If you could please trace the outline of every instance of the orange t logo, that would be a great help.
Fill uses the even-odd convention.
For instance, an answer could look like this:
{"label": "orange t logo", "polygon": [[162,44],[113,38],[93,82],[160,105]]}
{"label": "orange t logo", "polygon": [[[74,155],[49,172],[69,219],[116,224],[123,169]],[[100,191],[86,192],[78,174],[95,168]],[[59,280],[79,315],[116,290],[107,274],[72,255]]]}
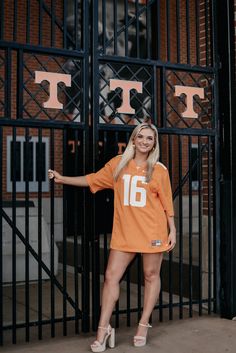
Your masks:
{"label": "orange t logo", "polygon": [[113,91],[117,88],[121,88],[122,90],[122,98],[123,102],[121,106],[117,109],[117,112],[121,113],[130,114],[134,114],[135,110],[130,106],[130,91],[131,89],[135,89],[138,93],[142,93],[142,82],[136,81],[131,81],[114,79],[110,79],[110,90]]}
{"label": "orange t logo", "polygon": [[63,109],[63,104],[58,101],[57,94],[57,86],[59,82],[63,82],[67,87],[71,87],[71,75],[67,74],[54,73],[50,72],[40,71],[35,71],[35,83],[40,83],[45,80],[49,82],[49,100],[43,103],[43,107],[46,108]]}
{"label": "orange t logo", "polygon": [[185,94],[186,96],[186,110],[182,113],[182,117],[187,118],[198,118],[198,114],[194,111],[193,106],[193,99],[194,95],[198,95],[202,100],[204,97],[204,88],[188,86],[185,86],[175,85],[175,96],[181,96],[181,94]]}

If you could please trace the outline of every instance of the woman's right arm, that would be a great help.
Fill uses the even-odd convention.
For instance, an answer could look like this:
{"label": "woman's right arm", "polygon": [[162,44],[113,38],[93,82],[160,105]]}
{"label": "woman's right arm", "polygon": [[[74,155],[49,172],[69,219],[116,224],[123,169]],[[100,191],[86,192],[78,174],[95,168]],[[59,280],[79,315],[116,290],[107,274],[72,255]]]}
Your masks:
{"label": "woman's right arm", "polygon": [[81,176],[73,177],[64,176],[60,175],[57,171],[49,169],[48,171],[48,175],[49,179],[53,179],[54,178],[55,183],[62,184],[71,185],[81,187],[85,187],[89,186],[89,185],[85,176]]}

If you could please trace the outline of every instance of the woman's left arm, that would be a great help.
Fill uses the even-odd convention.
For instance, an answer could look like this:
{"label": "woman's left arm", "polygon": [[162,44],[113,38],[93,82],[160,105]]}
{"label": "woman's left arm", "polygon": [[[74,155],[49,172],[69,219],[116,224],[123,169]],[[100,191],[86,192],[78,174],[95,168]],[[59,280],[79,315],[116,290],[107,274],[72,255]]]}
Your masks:
{"label": "woman's left arm", "polygon": [[174,221],[174,217],[172,216],[168,216],[167,214],[167,219],[169,228],[168,245],[170,245],[170,249],[169,247],[168,251],[174,250],[172,249],[175,247],[176,241],[176,230]]}

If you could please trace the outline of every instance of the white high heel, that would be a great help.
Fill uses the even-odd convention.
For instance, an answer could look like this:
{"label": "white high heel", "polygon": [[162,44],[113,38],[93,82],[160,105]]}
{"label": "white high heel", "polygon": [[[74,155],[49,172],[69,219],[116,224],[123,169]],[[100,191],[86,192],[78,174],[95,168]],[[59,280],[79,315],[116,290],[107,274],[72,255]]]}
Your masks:
{"label": "white high heel", "polygon": [[115,329],[110,326],[106,327],[98,326],[99,329],[106,330],[106,334],[105,335],[102,343],[97,340],[95,340],[91,346],[90,345],[92,352],[104,352],[106,349],[107,340],[110,348],[114,348],[115,346]]}
{"label": "white high heel", "polygon": [[[135,347],[142,347],[146,345],[147,337],[147,333],[146,336],[134,336],[134,341],[133,343]],[[148,328],[147,329],[152,327],[149,323],[145,324],[140,323],[137,325],[144,327]]]}

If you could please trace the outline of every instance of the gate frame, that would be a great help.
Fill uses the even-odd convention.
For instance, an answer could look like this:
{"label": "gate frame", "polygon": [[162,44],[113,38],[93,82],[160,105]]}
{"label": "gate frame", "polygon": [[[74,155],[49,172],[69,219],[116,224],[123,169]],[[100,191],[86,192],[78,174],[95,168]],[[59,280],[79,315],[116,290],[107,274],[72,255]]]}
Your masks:
{"label": "gate frame", "polygon": [[[235,27],[235,0],[229,0],[223,1],[217,0],[217,9],[218,47],[216,49],[219,56],[219,84],[218,88],[219,96],[219,115],[220,129],[221,163],[220,196],[221,200],[220,217],[220,229],[221,235],[220,244],[220,275],[221,279],[220,288],[220,310],[222,317],[232,319],[236,314],[236,260],[235,256],[236,250],[236,188],[235,184],[236,176],[236,142],[234,139],[236,136],[236,121],[235,123],[236,110],[235,67],[235,42],[236,38]],[[221,26],[225,30],[220,30]]]}
{"label": "gate frame", "polygon": [[[98,46],[98,11],[96,11],[98,5],[98,1],[94,0],[94,5],[92,8],[92,17],[93,31],[91,31],[91,72],[93,72],[92,79],[91,102],[91,110],[93,118],[92,122],[93,150],[92,149],[93,157],[92,164],[94,173],[96,170],[96,164],[98,156],[98,151],[97,147],[99,131],[116,131],[116,127],[109,124],[100,124],[98,119],[99,113],[99,78],[97,74],[100,63],[107,62],[115,63],[147,65],[149,67],[153,67],[154,71],[158,68],[162,69],[161,77],[163,86],[165,75],[164,76],[165,69],[180,71],[188,71],[194,73],[208,73],[212,75],[215,82],[213,90],[216,100],[213,112],[216,123],[208,137],[214,136],[215,157],[214,161],[218,165],[214,165],[215,171],[214,190],[216,202],[215,219],[213,222],[213,231],[215,232],[214,241],[214,252],[215,250],[214,267],[213,308],[212,312],[216,312],[220,313],[220,292],[221,280],[220,247],[220,232],[221,228],[220,221],[221,204],[220,195],[220,157],[219,142],[220,138],[219,119],[220,117],[217,104],[220,96],[218,93],[219,65],[217,30],[218,23],[216,14],[218,9],[217,2],[213,1],[209,1],[211,5],[212,27],[215,30],[211,33],[212,39],[212,46],[210,55],[212,55],[212,66],[188,65],[181,63],[176,63],[164,62],[154,59],[131,58],[125,55],[124,56],[104,54],[100,55],[97,50]],[[95,259],[99,256],[98,241],[98,237],[93,222],[93,227],[91,243],[92,251],[92,310],[92,327],[95,331],[99,320],[100,308],[100,300],[99,291],[100,287],[99,280],[99,266],[95,264]],[[184,130],[174,127],[159,127],[159,133],[169,135],[173,133],[177,135],[191,135],[191,128]],[[130,133],[133,127],[125,125],[119,125],[119,131]],[[121,312],[117,306],[113,313],[116,317],[116,326],[119,326],[118,317]],[[203,301],[200,300],[199,309],[199,315],[202,315],[202,307]],[[157,108],[154,102],[152,112],[154,116]],[[95,220],[95,204],[93,201],[93,220]],[[162,307],[160,307],[160,321],[162,321]],[[196,136],[205,135],[203,132]],[[165,99],[165,94],[163,93],[162,99]],[[179,303],[182,309],[183,302]],[[165,107],[160,108],[165,112]],[[181,308],[180,318],[182,318]],[[154,118],[154,125],[156,123]]]}

